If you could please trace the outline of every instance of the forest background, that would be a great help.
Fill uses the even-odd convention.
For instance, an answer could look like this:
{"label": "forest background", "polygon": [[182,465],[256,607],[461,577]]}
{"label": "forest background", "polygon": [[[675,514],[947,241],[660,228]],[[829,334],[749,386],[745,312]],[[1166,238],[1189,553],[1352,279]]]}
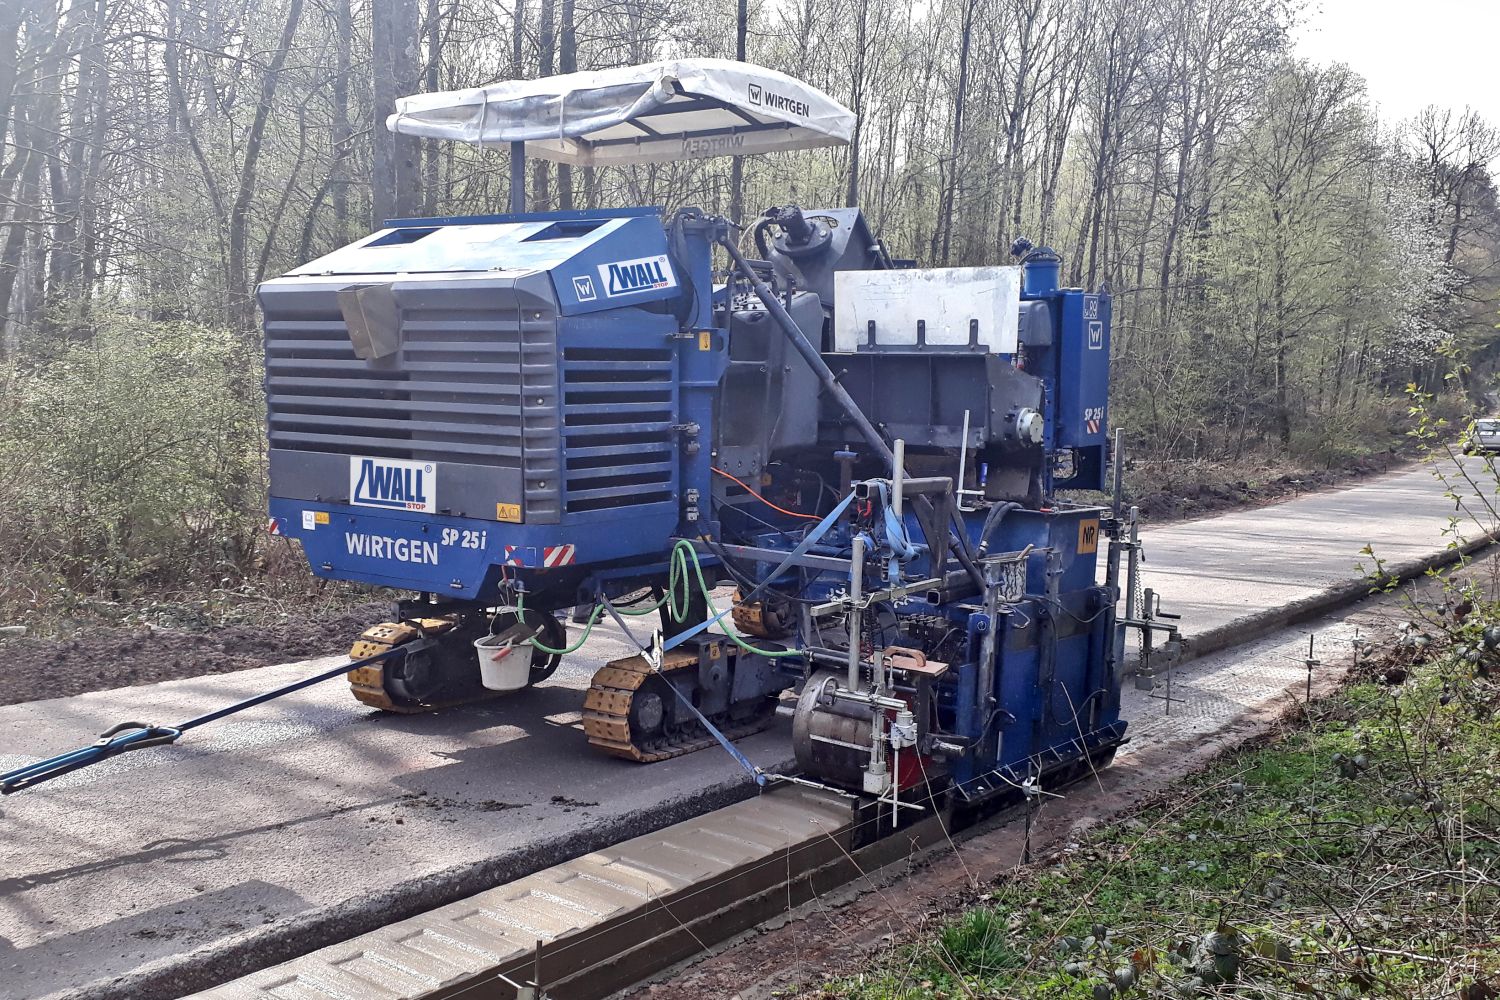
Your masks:
{"label": "forest background", "polygon": [[382,125],[398,95],[682,56],[742,57],[822,87],[859,116],[853,144],[840,149],[623,168],[530,167],[531,208],[692,204],[745,221],[770,204],[860,205],[892,251],[933,266],[1005,263],[1017,236],[1060,250],[1067,283],[1111,290],[1114,300],[1112,417],[1142,460],[1316,468],[1391,451],[1404,434],[1407,386],[1438,394],[1437,408],[1456,421],[1484,398],[1495,362],[1500,301],[1500,210],[1490,172],[1500,154],[1500,131],[1469,110],[1431,106],[1408,121],[1381,121],[1355,72],[1298,59],[1291,36],[1303,12],[1272,0],[681,0],[0,0],[0,510],[1,612],[256,580],[276,563],[264,542],[263,403],[254,289],[260,281],[365,234],[387,217],[493,212],[508,203],[506,159],[496,152],[390,136]]}

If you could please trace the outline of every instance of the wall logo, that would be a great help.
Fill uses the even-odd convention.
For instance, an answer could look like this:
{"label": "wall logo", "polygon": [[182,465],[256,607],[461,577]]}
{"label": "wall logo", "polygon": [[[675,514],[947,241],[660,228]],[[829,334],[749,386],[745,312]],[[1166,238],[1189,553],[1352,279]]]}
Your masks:
{"label": "wall logo", "polygon": [[1099,307],[1099,295],[1085,295],[1083,302],[1083,318],[1087,320],[1093,320],[1098,319]]}
{"label": "wall logo", "polygon": [[436,469],[433,463],[391,459],[350,456],[350,498],[353,505],[399,510],[420,511],[435,514]]}
{"label": "wall logo", "polygon": [[676,287],[677,283],[667,255],[659,255],[599,265],[598,270],[607,296],[613,297],[628,294]]}
{"label": "wall logo", "polygon": [[810,106],[804,101],[769,90],[758,84],[750,83],[748,87],[748,98],[751,106],[795,115],[805,118],[810,116]]}
{"label": "wall logo", "polygon": [[1095,321],[1088,322],[1088,350],[1102,350],[1104,345],[1104,327],[1102,321]]}
{"label": "wall logo", "polygon": [[596,299],[596,293],[594,283],[591,277],[587,275],[579,275],[572,279],[576,297],[580,301],[591,301]]}

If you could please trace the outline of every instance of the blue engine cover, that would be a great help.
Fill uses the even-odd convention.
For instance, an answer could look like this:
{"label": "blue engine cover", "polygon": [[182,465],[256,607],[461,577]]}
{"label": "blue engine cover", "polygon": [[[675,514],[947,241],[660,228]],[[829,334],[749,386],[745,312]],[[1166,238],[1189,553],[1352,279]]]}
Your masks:
{"label": "blue engine cover", "polygon": [[1080,448],[1104,446],[1106,439],[1109,377],[1111,296],[1069,290],[1061,293],[1060,345],[1058,351],[1059,376],[1056,383],[1055,442],[1059,448]]}
{"label": "blue engine cover", "polygon": [[[674,261],[658,210],[628,210],[402,221],[261,286],[258,293],[265,320],[271,512],[278,533],[301,540],[318,575],[470,599],[487,599],[505,575],[530,577],[583,565],[660,561],[663,541],[680,531],[686,512],[682,496],[689,485],[706,495],[709,457],[684,453],[685,428],[711,426],[711,395],[725,364],[725,338],[712,332],[679,338],[680,319],[702,319],[711,305],[706,246],[697,247],[704,267]],[[350,338],[349,294],[356,289],[388,314],[374,318],[394,330],[394,348],[379,357],[364,356]]]}

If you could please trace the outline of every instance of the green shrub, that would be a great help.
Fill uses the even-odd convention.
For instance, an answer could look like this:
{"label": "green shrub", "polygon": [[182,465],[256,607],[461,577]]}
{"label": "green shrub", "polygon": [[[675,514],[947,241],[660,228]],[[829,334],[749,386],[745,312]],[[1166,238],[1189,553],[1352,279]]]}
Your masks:
{"label": "green shrub", "polygon": [[122,595],[148,583],[159,586],[242,569],[254,554],[257,535],[264,523],[263,412],[259,350],[228,332],[183,322],[159,323],[115,315],[97,323],[91,342],[67,344],[46,360],[0,368],[0,508],[7,512],[0,533],[0,559],[10,566],[26,566],[30,577],[89,592]]}
{"label": "green shrub", "polygon": [[[1404,445],[1410,424],[1405,397],[1368,394],[1359,397],[1346,407],[1308,415],[1295,425],[1288,451],[1292,457],[1330,468],[1373,453],[1384,452]],[[1444,408],[1457,408],[1456,397],[1443,397]]]}

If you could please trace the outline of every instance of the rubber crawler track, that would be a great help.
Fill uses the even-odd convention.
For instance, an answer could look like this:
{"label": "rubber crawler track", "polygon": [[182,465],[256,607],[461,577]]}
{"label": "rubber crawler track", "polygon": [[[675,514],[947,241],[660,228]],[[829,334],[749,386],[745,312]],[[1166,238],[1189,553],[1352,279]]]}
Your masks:
{"label": "rubber crawler track", "polygon": [[[351,692],[358,701],[372,708],[399,714],[417,714],[487,700],[495,694],[431,704],[409,704],[394,701],[385,687],[383,671],[386,660],[350,671],[348,677]],[[361,659],[378,654],[418,638],[424,631],[430,635],[443,633],[454,627],[455,623],[448,619],[427,618],[412,622],[385,622],[368,628],[353,645],[349,654],[351,659]]]}
{"label": "rubber crawler track", "polygon": [[[637,743],[630,725],[630,711],[635,695],[654,672],[644,656],[638,655],[612,661],[597,671],[586,694],[582,723],[590,745],[610,755],[641,763],[651,763],[679,756],[715,745],[716,740],[696,719],[665,738],[643,745]],[[737,740],[766,728],[774,717],[777,698],[764,695],[751,718],[734,720],[727,713],[709,717],[711,721],[729,740]],[[671,650],[664,655],[661,673],[697,669],[699,662],[697,651]]]}

